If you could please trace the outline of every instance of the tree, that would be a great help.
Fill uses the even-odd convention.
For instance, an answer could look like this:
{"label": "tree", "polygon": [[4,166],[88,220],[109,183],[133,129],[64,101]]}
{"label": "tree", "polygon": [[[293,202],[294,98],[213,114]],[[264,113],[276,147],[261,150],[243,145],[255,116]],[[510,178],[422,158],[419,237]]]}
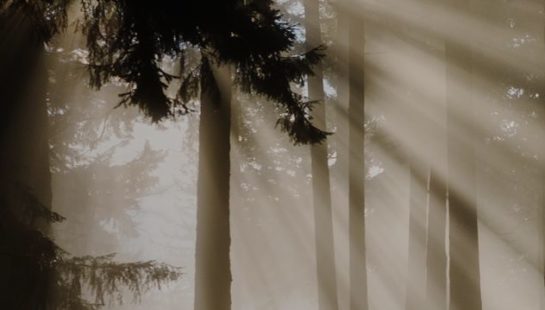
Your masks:
{"label": "tree", "polygon": [[[447,39],[445,46],[445,55],[447,63],[446,74],[447,128],[449,224],[450,268],[450,310],[478,310],[482,308],[480,281],[479,252],[476,189],[476,178],[473,122],[473,116],[470,111],[472,70],[471,61],[471,45],[466,41],[459,42]],[[450,4],[460,12],[469,12],[469,1],[454,1]]]}
{"label": "tree", "polygon": [[[162,70],[160,62],[165,56],[175,56],[183,60],[187,49],[195,47],[206,53],[212,63],[235,65],[236,83],[244,90],[263,95],[283,106],[285,111],[277,124],[297,143],[314,143],[325,139],[325,133],[311,125],[308,114],[309,103],[303,102],[301,97],[291,90],[290,82],[302,82],[305,75],[311,73],[311,65],[317,63],[321,57],[318,48],[301,55],[292,56],[287,55],[295,39],[295,33],[291,26],[282,22],[280,14],[271,7],[271,2],[266,0],[245,4],[238,1],[217,1],[212,5],[205,3],[162,1],[158,3],[115,1],[97,1],[83,0],[84,22],[83,30],[88,42],[91,84],[98,88],[114,77],[128,83],[129,90],[121,95],[121,105],[138,105],[154,122],[175,114],[188,111],[185,100],[199,90],[194,81],[199,77],[187,72],[182,68],[180,76],[189,77],[181,85],[179,98],[170,98],[164,92],[175,76]],[[31,13],[21,15],[35,19],[31,27],[40,37],[35,43],[42,44],[47,42],[63,25],[67,5],[70,1],[65,0],[51,1],[9,2],[2,7],[3,13],[24,6]]]}
{"label": "tree", "polygon": [[429,310],[434,309],[441,310],[447,308],[447,255],[445,249],[446,233],[447,211],[447,198],[446,200],[447,189],[437,169],[431,169],[429,176],[429,197],[428,220],[426,268],[426,304]]}
{"label": "tree", "polygon": [[421,159],[413,157],[409,159],[410,185],[409,183],[409,226],[408,269],[406,302],[406,310],[416,310],[421,308],[423,304],[425,292],[426,267],[426,220],[427,194],[426,190],[427,184],[427,170]]}
{"label": "tree", "polygon": [[[424,305],[426,288],[426,263],[427,201],[428,195],[427,191],[430,160],[427,156],[427,149],[413,142],[405,151],[405,159],[409,169],[409,216],[408,249],[408,271],[406,287],[406,310],[413,310],[421,309]],[[423,116],[421,110],[427,99],[419,94],[424,91],[408,81],[406,88],[398,87],[405,91],[404,98],[399,100],[403,106],[399,108],[406,116],[408,123],[401,130],[407,131],[414,137],[421,141],[427,141],[426,145],[431,145],[428,129],[432,124]],[[414,62],[419,61],[413,53],[407,52]]]}
{"label": "tree", "polygon": [[[98,300],[111,293],[118,292],[120,285],[130,285],[136,296],[148,286],[163,283],[178,278],[180,274],[176,268],[151,262],[128,264],[115,264],[108,258],[100,259],[71,257],[54,243],[48,236],[51,223],[62,221],[63,217],[51,210],[51,176],[49,171],[48,118],[46,89],[47,85],[43,45],[57,30],[64,21],[63,11],[56,7],[57,1],[34,2],[16,1],[5,4],[0,11],[0,39],[3,47],[0,67],[2,121],[0,136],[2,173],[0,195],[0,276],[0,301],[4,307],[16,309],[97,309],[100,305],[90,304],[83,299],[81,288],[87,284]],[[44,13],[50,14],[46,23],[45,17]]]}
{"label": "tree", "polygon": [[368,308],[367,291],[367,279],[365,241],[365,172],[364,149],[364,127],[365,113],[364,104],[365,100],[364,93],[364,24],[360,16],[352,12],[349,16],[349,41],[348,45],[349,53],[348,58],[349,68],[348,72],[349,96],[348,118],[349,123],[349,206],[350,286],[350,310],[364,310]]}
{"label": "tree", "polygon": [[43,41],[48,39],[62,21],[56,20],[46,27],[42,27],[33,17],[36,12],[22,0],[11,4],[9,8],[0,8],[0,41],[3,47],[0,63],[0,91],[1,95],[0,106],[1,111],[0,144],[2,151],[0,162],[2,173],[0,180],[0,274],[0,302],[4,307],[16,309],[40,309],[47,295],[49,269],[42,267],[39,256],[50,257],[55,250],[45,236],[49,227],[46,220],[51,203],[51,194],[48,149],[46,98],[46,78],[43,60]]}
{"label": "tree", "polygon": [[[336,283],[335,256],[333,232],[333,226],[330,181],[328,161],[328,143],[324,143],[311,145],[312,178],[314,213],[317,274],[319,310],[338,309],[338,301]],[[305,0],[306,43],[308,49],[321,45],[321,34],[319,4],[318,0]],[[323,102],[325,98],[323,87],[323,73],[320,66],[316,66],[312,75],[308,75],[308,95],[311,100]],[[316,107],[313,112],[313,117],[317,126],[322,129],[326,129],[326,118],[325,107],[323,104]]]}
{"label": "tree", "polygon": [[199,165],[197,211],[196,275],[195,276],[195,309],[230,309],[231,303],[230,289],[231,285],[230,254],[230,224],[229,213],[230,165],[230,127],[231,81],[230,71],[226,68],[218,68],[205,57],[201,71],[201,106],[199,144]]}
{"label": "tree", "polygon": [[[133,219],[130,214],[139,209],[138,198],[148,194],[158,179],[150,175],[162,158],[161,152],[152,150],[147,142],[137,157],[125,163],[117,164],[112,163],[112,158],[119,148],[129,143],[133,132],[133,122],[138,121],[138,113],[133,109],[112,109],[110,102],[117,99],[116,93],[123,89],[119,86],[112,85],[98,93],[91,90],[86,83],[84,60],[80,39],[67,35],[61,35],[52,42],[46,54],[49,79],[48,98],[49,139],[52,177],[53,209],[68,219],[61,224],[54,226],[52,233],[57,243],[74,255],[85,255],[109,253],[115,252],[121,237],[134,237],[137,233]],[[106,221],[116,226],[117,234],[106,230],[102,224]],[[100,147],[114,140],[120,140],[115,145],[103,151]]]}
{"label": "tree", "polygon": [[[158,3],[115,1],[98,1],[82,0],[84,15],[83,29],[88,42],[91,84],[96,87],[101,87],[112,78],[117,78],[127,83],[130,89],[121,95],[121,105],[136,105],[155,122],[187,110],[187,99],[198,93],[195,81],[203,77],[187,72],[182,65],[180,75],[184,77],[178,98],[171,98],[166,95],[166,89],[176,76],[162,69],[161,60],[166,56],[179,57],[183,63],[186,50],[194,47],[206,53],[211,63],[222,65],[229,64],[234,66],[235,81],[245,91],[260,94],[280,104],[284,110],[278,124],[297,143],[315,143],[325,139],[325,133],[312,125],[308,115],[310,103],[302,101],[302,97],[291,90],[290,82],[302,82],[305,75],[311,74],[311,66],[319,61],[320,54],[317,48],[300,55],[293,56],[287,55],[295,39],[295,33],[292,27],[282,21],[279,12],[271,8],[271,2],[266,0],[243,3],[239,1],[218,1],[213,4],[203,3],[162,1]],[[55,30],[46,33],[51,35],[63,25],[59,24],[50,25],[51,17],[64,16],[69,1],[52,1],[29,1],[28,6],[40,23],[35,29]],[[3,8],[13,9],[19,3],[9,2]],[[41,42],[48,42],[51,36],[41,38]]]}
{"label": "tree", "polygon": [[[208,3],[197,3],[185,4],[166,1],[160,4],[145,4],[133,2],[113,2],[100,1],[94,6],[87,2],[86,13],[88,17],[87,31],[91,62],[91,79],[93,84],[98,87],[111,78],[118,77],[130,84],[132,89],[122,95],[122,104],[139,106],[152,120],[157,121],[173,114],[174,109],[181,106],[183,110],[188,99],[195,97],[201,84],[201,151],[200,168],[208,170],[199,172],[199,222],[197,245],[196,307],[203,309],[230,309],[229,233],[229,164],[229,118],[224,109],[210,108],[205,105],[225,106],[226,101],[218,94],[217,77],[213,78],[208,67],[234,65],[235,81],[245,91],[262,95],[282,105],[286,111],[277,124],[297,143],[315,143],[325,139],[325,133],[312,125],[307,114],[310,104],[303,102],[301,97],[291,90],[290,82],[302,82],[304,75],[311,73],[311,66],[320,60],[319,50],[315,48],[300,56],[284,56],[294,43],[295,33],[291,27],[281,22],[279,12],[271,8],[271,1],[262,0],[244,4],[239,1],[218,1],[212,6]],[[167,55],[177,55],[185,64],[184,51],[195,45],[204,55],[199,70],[186,72],[182,65],[180,75],[185,77],[181,84],[179,98],[172,99],[165,95],[166,88],[174,76],[161,69],[158,60]],[[213,273],[213,266],[220,266],[222,278],[216,284],[210,277]],[[211,257],[203,257],[209,248],[214,247],[216,261]],[[212,188],[212,179],[224,188]],[[207,221],[212,221],[218,225],[206,226]],[[212,299],[204,289],[215,295]],[[207,212],[213,208],[218,214]],[[205,129],[204,124],[215,127]],[[213,133],[209,130],[223,130]]]}
{"label": "tree", "polygon": [[89,256],[77,257],[63,256],[59,255],[52,260],[53,264],[49,267],[54,270],[51,292],[47,299],[46,305],[28,309],[84,310],[90,310],[99,309],[107,304],[108,298],[110,303],[116,302],[122,305],[124,288],[131,293],[134,300],[138,300],[145,292],[154,287],[160,288],[166,283],[177,280],[181,275],[179,268],[151,261],[124,263],[113,262],[113,255],[93,257]]}
{"label": "tree", "polygon": [[254,1],[244,4],[237,0],[218,1],[214,7],[207,3],[182,3],[167,1],[155,4],[118,1],[96,1],[84,0],[85,30],[89,49],[91,84],[97,88],[113,78],[118,78],[129,84],[129,91],[122,94],[121,105],[136,105],[155,122],[175,114],[177,108],[186,111],[188,100],[198,95],[199,70],[188,70],[184,65],[180,66],[179,76],[183,77],[178,98],[169,98],[164,91],[177,76],[163,71],[160,61],[167,56],[179,57],[181,65],[185,63],[186,52],[194,48],[204,52],[209,60],[218,64],[229,64],[234,66],[235,82],[244,91],[262,95],[285,108],[278,125],[297,143],[315,143],[323,140],[327,134],[310,124],[308,112],[311,103],[303,101],[301,96],[292,91],[290,83],[303,81],[304,76],[312,72],[311,67],[321,59],[320,47],[315,48],[301,55],[287,55],[293,46],[296,36],[291,25],[284,23],[278,11],[272,8],[269,0]]}

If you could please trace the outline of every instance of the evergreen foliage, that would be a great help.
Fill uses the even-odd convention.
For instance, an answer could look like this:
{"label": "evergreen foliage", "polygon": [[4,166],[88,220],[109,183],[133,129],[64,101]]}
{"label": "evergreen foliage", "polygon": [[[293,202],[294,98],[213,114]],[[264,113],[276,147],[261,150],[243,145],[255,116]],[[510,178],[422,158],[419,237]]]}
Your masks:
{"label": "evergreen foliage", "polygon": [[[164,0],[159,3],[128,1],[103,1],[83,0],[85,14],[84,31],[88,41],[90,64],[91,84],[97,88],[113,78],[118,78],[128,83],[131,89],[121,95],[121,105],[137,105],[155,122],[172,115],[176,107],[185,107],[187,100],[199,94],[196,79],[198,70],[192,69],[186,72],[185,59],[188,50],[197,49],[211,61],[218,64],[234,66],[235,81],[244,91],[261,95],[281,105],[285,109],[278,124],[297,143],[315,143],[324,140],[326,133],[311,125],[309,113],[312,103],[305,100],[291,89],[292,83],[301,83],[307,74],[312,74],[312,66],[322,59],[322,47],[317,47],[300,55],[290,54],[296,38],[293,26],[283,22],[279,11],[272,8],[270,0],[252,1],[246,4],[239,0],[206,2],[198,1],[176,1]],[[161,69],[161,60],[167,56],[179,59],[181,71],[178,76]],[[172,80],[179,77],[185,77],[181,83],[180,94],[177,98],[170,98],[165,93]]]}
{"label": "evergreen foliage", "polygon": [[[284,111],[277,124],[297,143],[316,143],[322,141],[327,134],[312,125],[309,113],[313,103],[307,100],[292,90],[292,83],[302,83],[304,77],[312,72],[312,66],[320,61],[323,55],[323,47],[318,46],[302,54],[292,55],[297,33],[292,25],[284,22],[278,10],[273,8],[271,0],[257,0],[245,2],[240,0],[218,1],[185,1],[163,0],[156,2],[117,0],[81,0],[84,15],[82,28],[88,42],[90,81],[93,86],[99,88],[112,79],[117,79],[129,84],[129,90],[121,94],[121,105],[136,105],[155,122],[172,115],[181,107],[185,112],[188,100],[198,94],[195,78],[198,70],[186,71],[182,64],[178,75],[162,70],[161,61],[166,57],[177,58],[183,65],[188,50],[196,48],[209,59],[217,64],[234,66],[235,81],[244,91],[261,95],[282,106]],[[18,16],[12,13],[24,9],[23,16],[30,17],[39,41],[46,43],[66,25],[66,10],[71,0],[40,0],[12,1],[4,0],[0,7],[0,15]],[[181,77],[192,78],[182,80],[179,97],[171,98],[165,93],[172,81]],[[1,18],[9,23],[9,19]]]}
{"label": "evergreen foliage", "polygon": [[0,27],[5,28],[15,25],[20,25],[22,19],[26,19],[32,26],[34,35],[36,40],[44,43],[49,41],[56,34],[66,26],[67,17],[66,10],[71,0],[2,0],[0,3]]}
{"label": "evergreen foliage", "polygon": [[[122,303],[121,292],[128,290],[136,297],[153,287],[178,279],[181,275],[179,268],[153,262],[118,263],[113,261],[113,256],[95,257],[74,257],[58,246],[49,236],[50,224],[62,221],[64,217],[52,211],[48,201],[41,200],[36,190],[12,177],[11,171],[5,171],[6,176],[0,180],[0,256],[5,267],[2,274],[2,292],[1,300],[4,307],[22,309],[51,309],[58,310],[97,309],[104,305],[108,296]],[[2,50],[2,68],[7,69],[2,76],[3,83],[12,79],[10,68],[17,69],[16,82],[6,83],[2,90],[8,93],[2,100],[3,113],[13,116],[12,110],[17,110],[19,87],[15,90],[9,89],[10,85],[25,85],[25,77],[30,74],[38,61],[32,57],[40,58],[44,44],[49,44],[54,35],[67,25],[66,11],[69,0],[29,0],[15,1],[5,0],[0,2],[0,42],[11,48]],[[67,111],[58,106],[51,116],[57,120]],[[136,175],[122,178],[136,177],[137,181],[134,186],[151,181]],[[22,41],[12,37],[15,29],[24,36]],[[30,60],[22,64],[14,61],[8,62],[19,59]],[[126,190],[130,192],[140,190],[129,186]],[[61,150],[69,149],[70,145],[60,145]],[[68,167],[57,167],[59,171],[65,172]],[[145,156],[155,156],[148,150]]]}
{"label": "evergreen foliage", "polygon": [[[163,0],[157,2],[121,0],[80,0],[83,13],[82,27],[88,46],[88,57],[84,62],[89,68],[91,85],[98,88],[113,80],[128,84],[128,91],[122,93],[120,105],[136,105],[155,122],[188,110],[187,103],[199,95],[204,61],[198,66],[186,66],[187,57],[194,57],[194,51],[198,51],[202,58],[219,65],[234,66],[235,83],[245,92],[261,95],[278,104],[283,110],[278,124],[295,143],[319,143],[327,134],[312,125],[310,113],[313,104],[292,90],[293,83],[302,84],[305,76],[312,73],[312,66],[321,60],[323,48],[319,46],[300,54],[294,53],[293,46],[296,39],[296,32],[293,26],[284,22],[279,11],[273,8],[270,0],[185,1]],[[158,285],[178,278],[181,274],[177,268],[151,262],[123,264],[114,263],[111,256],[97,257],[72,257],[55,244],[47,235],[49,223],[61,221],[63,217],[33,198],[34,194],[22,185],[2,184],[3,188],[15,188],[0,192],[0,253],[18,258],[16,270],[25,270],[33,280],[28,308],[37,309],[96,309],[103,305],[106,297],[115,294],[124,285],[137,297],[153,284]],[[0,0],[0,29],[9,42],[14,28],[24,26],[25,42],[31,42],[23,50],[31,56],[40,54],[42,46],[49,44],[55,35],[67,26],[67,8],[77,2],[69,0]],[[173,73],[163,69],[162,62],[167,57],[180,62],[180,72]],[[171,98],[165,93],[173,81],[181,79],[178,96]],[[94,300],[88,301],[84,296],[87,289],[94,294]],[[9,51],[16,53],[19,49],[15,46]],[[48,297],[53,293],[55,298]]]}
{"label": "evergreen foliage", "polygon": [[[48,222],[56,222],[64,220],[59,214],[51,211],[33,198],[33,194],[21,187],[13,187],[9,196],[3,192],[0,198],[0,205],[5,206],[13,205],[12,201],[19,201],[24,203],[16,208],[0,207],[0,215],[2,219],[0,223],[0,255],[14,257],[18,265],[24,266],[32,277],[36,288],[47,286],[47,290],[35,290],[31,295],[35,297],[30,301],[33,309],[76,310],[87,310],[98,309],[109,301],[123,303],[122,295],[127,289],[137,301],[147,290],[155,287],[159,288],[167,282],[175,281],[180,278],[182,272],[179,268],[153,261],[126,263],[113,262],[114,254],[95,257],[89,256],[75,257],[66,252],[57,245],[41,231],[33,228],[28,222],[35,223],[39,221]],[[43,286],[38,283],[48,283]]]}
{"label": "evergreen foliage", "polygon": [[[134,300],[138,301],[142,294],[153,287],[160,288],[166,282],[177,280],[181,274],[179,269],[172,266],[151,261],[128,263],[117,263],[112,261],[114,254],[96,257],[87,256],[81,257],[70,257],[58,261],[55,267],[58,273],[56,285],[60,287],[56,291],[60,293],[57,304],[51,309],[67,310],[82,309],[96,309],[108,303],[108,298],[112,301],[123,302],[124,287],[133,295]],[[90,300],[81,297],[86,293],[91,296]]]}

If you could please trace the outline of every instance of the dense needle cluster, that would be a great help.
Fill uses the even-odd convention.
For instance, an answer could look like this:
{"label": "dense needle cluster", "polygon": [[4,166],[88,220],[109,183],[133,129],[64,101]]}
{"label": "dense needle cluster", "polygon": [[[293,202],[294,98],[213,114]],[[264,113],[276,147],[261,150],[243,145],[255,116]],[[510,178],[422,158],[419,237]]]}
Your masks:
{"label": "dense needle cluster", "polygon": [[[234,67],[235,82],[243,91],[262,95],[282,106],[284,111],[278,123],[290,136],[295,143],[314,143],[322,141],[327,134],[311,125],[309,113],[311,103],[304,101],[302,96],[293,91],[291,83],[302,83],[305,75],[312,74],[312,67],[322,58],[321,47],[317,47],[300,55],[294,55],[295,31],[292,25],[282,22],[279,11],[271,7],[271,1],[261,0],[243,2],[238,0],[222,1],[185,1],[163,0],[158,2],[117,0],[111,1],[84,0],[84,31],[88,40],[91,80],[92,85],[98,88],[115,77],[129,84],[129,91],[121,95],[123,105],[137,105],[155,122],[173,114],[175,109],[198,95],[197,81],[201,78],[199,71],[186,65],[185,57],[190,54],[190,50],[197,49],[206,59],[218,65],[230,65]],[[177,59],[180,64],[180,73],[169,73],[162,69],[161,62],[166,57]],[[182,78],[179,96],[171,98],[165,93],[172,80]]]}

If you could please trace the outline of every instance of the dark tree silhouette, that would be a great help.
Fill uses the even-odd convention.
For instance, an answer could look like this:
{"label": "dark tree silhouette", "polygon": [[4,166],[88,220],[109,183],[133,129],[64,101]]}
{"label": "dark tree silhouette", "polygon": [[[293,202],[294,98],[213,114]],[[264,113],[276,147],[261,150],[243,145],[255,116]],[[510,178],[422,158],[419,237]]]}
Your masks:
{"label": "dark tree silhouette", "polygon": [[202,80],[200,132],[197,213],[196,273],[195,278],[195,309],[230,309],[231,303],[230,289],[231,285],[230,254],[230,222],[229,218],[230,210],[229,206],[230,172],[230,115],[231,93],[230,72],[229,68],[218,68],[204,60],[201,73]]}
{"label": "dark tree silhouette", "polygon": [[0,41],[3,47],[0,66],[2,125],[0,133],[2,176],[0,180],[0,302],[4,308],[25,310],[54,309],[97,309],[101,304],[87,302],[82,296],[82,287],[86,287],[96,294],[96,302],[102,301],[105,295],[119,293],[119,286],[128,285],[137,296],[148,287],[178,278],[180,274],[176,268],[151,262],[120,264],[112,262],[110,258],[76,258],[68,255],[47,237],[51,223],[63,220],[60,215],[51,211],[51,178],[49,170],[48,117],[46,107],[47,85],[43,46],[64,22],[64,8],[60,2],[50,1],[31,2],[21,1],[7,1],[0,9]]}
{"label": "dark tree silhouette", "polygon": [[[187,98],[198,96],[198,87],[182,88],[179,98],[169,98],[164,91],[176,76],[163,70],[160,62],[165,56],[178,57],[182,65],[187,51],[194,48],[201,50],[211,62],[220,65],[234,65],[235,82],[245,91],[262,95],[283,106],[285,112],[278,123],[296,143],[312,143],[322,141],[326,133],[314,127],[310,122],[308,113],[309,103],[291,89],[291,82],[302,82],[305,75],[312,73],[311,66],[321,59],[320,47],[316,47],[301,55],[288,55],[295,41],[295,33],[292,26],[283,22],[278,11],[272,8],[270,0],[257,0],[246,3],[238,0],[206,2],[198,1],[181,2],[164,0],[157,3],[126,1],[96,1],[84,0],[85,28],[89,51],[91,80],[92,85],[99,87],[116,76],[129,84],[131,90],[121,95],[121,105],[138,105],[154,122],[173,115],[177,107],[184,110]],[[179,76],[190,79],[198,76],[181,65]]]}
{"label": "dark tree silhouette", "polygon": [[0,147],[2,151],[0,157],[1,172],[0,185],[0,305],[10,309],[42,309],[48,293],[50,269],[42,264],[55,255],[55,248],[46,237],[48,212],[51,205],[51,189],[49,168],[46,101],[46,75],[43,59],[43,42],[49,39],[63,22],[62,13],[58,19],[52,19],[50,23],[43,23],[43,19],[37,19],[33,16],[43,12],[23,1],[15,1],[0,9],[0,43],[2,47],[0,58]]}

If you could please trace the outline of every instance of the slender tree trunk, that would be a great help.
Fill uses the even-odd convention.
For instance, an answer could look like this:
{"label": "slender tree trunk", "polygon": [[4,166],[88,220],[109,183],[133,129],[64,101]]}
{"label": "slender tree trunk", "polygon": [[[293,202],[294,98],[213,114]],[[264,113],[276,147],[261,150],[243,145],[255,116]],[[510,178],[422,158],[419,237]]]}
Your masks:
{"label": "slender tree trunk", "polygon": [[412,158],[410,166],[410,183],[409,222],[408,271],[406,301],[406,310],[420,310],[424,304],[425,297],[426,265],[426,211],[427,195],[426,190],[427,184],[427,175],[425,166],[418,158]]}
{"label": "slender tree trunk", "polygon": [[[332,179],[331,190],[334,222],[348,223],[348,209],[342,206],[348,206],[349,171],[348,166],[349,149],[348,148],[348,135],[349,130],[348,107],[349,88],[348,84],[348,22],[342,9],[338,7],[336,20],[337,28],[333,44],[327,49],[329,57],[335,61],[334,67],[336,76],[336,91],[337,95],[328,115],[333,121],[336,130],[334,134],[328,138],[329,144],[334,143],[334,148],[336,155],[335,165],[331,167],[330,171]],[[339,308],[344,309],[348,308],[349,296],[349,275],[348,264],[349,254],[346,250],[348,247],[348,235],[344,230],[346,225],[334,226],[334,244],[338,254],[335,258],[336,262]]]}
{"label": "slender tree trunk", "polygon": [[[448,279],[447,274],[448,270],[447,237],[447,153],[446,116],[446,82],[442,88],[437,87],[431,92],[432,98],[431,105],[427,108],[433,111],[435,122],[428,122],[426,127],[430,140],[430,147],[427,151],[431,156],[431,164],[429,168],[428,191],[428,206],[426,260],[426,310],[446,310],[448,306]],[[433,35],[428,38],[437,48],[442,50],[437,51],[436,74],[438,81],[445,76],[446,65],[444,48],[446,40],[440,35]],[[441,16],[436,16],[433,22],[441,24]]]}
{"label": "slender tree trunk", "polygon": [[[473,118],[470,92],[472,75],[471,61],[472,57],[470,43],[447,41],[445,47],[445,52],[447,64],[446,73],[448,164],[449,220],[450,270],[450,310],[478,310],[482,309],[480,278],[476,187],[474,137],[477,133],[473,128]],[[469,0],[451,1],[451,5],[461,14],[469,14]]]}
{"label": "slender tree trunk", "polygon": [[[545,171],[543,167],[545,167],[545,161],[544,163],[545,154],[541,154],[540,160],[542,172],[542,179],[543,181],[541,190],[542,190],[541,198],[542,197],[541,205],[539,209],[541,214],[540,226],[541,232],[541,255],[540,259],[541,263],[541,270],[542,284],[539,295],[540,297],[540,309],[545,310]],[[541,27],[541,45],[542,51],[545,46],[545,25]],[[543,86],[539,89],[543,91],[541,93],[545,92],[545,88]],[[545,1],[542,1],[542,6],[545,10]],[[542,81],[545,80],[545,76],[541,76]],[[541,100],[544,101],[543,96]],[[541,111],[544,112],[543,108]],[[543,85],[543,83],[540,84]]]}
{"label": "slender tree trunk", "polygon": [[447,309],[447,257],[445,245],[446,243],[446,219],[447,214],[446,203],[446,187],[443,181],[435,170],[431,168],[429,176],[429,197],[427,247],[426,298],[427,310],[443,310]]}
{"label": "slender tree trunk", "polygon": [[364,24],[359,14],[350,14],[349,30],[349,106],[348,110],[349,120],[349,236],[349,246],[350,256],[349,260],[350,276],[350,310],[368,310],[365,227],[365,172],[364,149],[364,122],[365,118],[364,111]]}
{"label": "slender tree trunk", "polygon": [[230,73],[228,69],[224,67],[218,68],[204,57],[201,75],[201,105],[199,147],[199,159],[197,213],[196,267],[195,280],[195,310],[227,310],[231,308],[230,234],[229,189],[230,181],[230,104],[231,98]]}
{"label": "slender tree trunk", "polygon": [[[314,214],[318,293],[319,310],[333,310],[338,309],[338,300],[336,284],[335,253],[334,246],[330,180],[328,162],[328,145],[326,141],[320,144],[311,145],[311,161]],[[310,100],[316,100],[320,103],[314,106],[313,115],[315,125],[321,129],[326,129],[326,119],[323,84],[323,70],[318,64],[314,69],[314,75],[308,76],[308,95]],[[306,41],[307,51],[321,45],[321,35],[319,13],[319,0],[305,0]]]}

